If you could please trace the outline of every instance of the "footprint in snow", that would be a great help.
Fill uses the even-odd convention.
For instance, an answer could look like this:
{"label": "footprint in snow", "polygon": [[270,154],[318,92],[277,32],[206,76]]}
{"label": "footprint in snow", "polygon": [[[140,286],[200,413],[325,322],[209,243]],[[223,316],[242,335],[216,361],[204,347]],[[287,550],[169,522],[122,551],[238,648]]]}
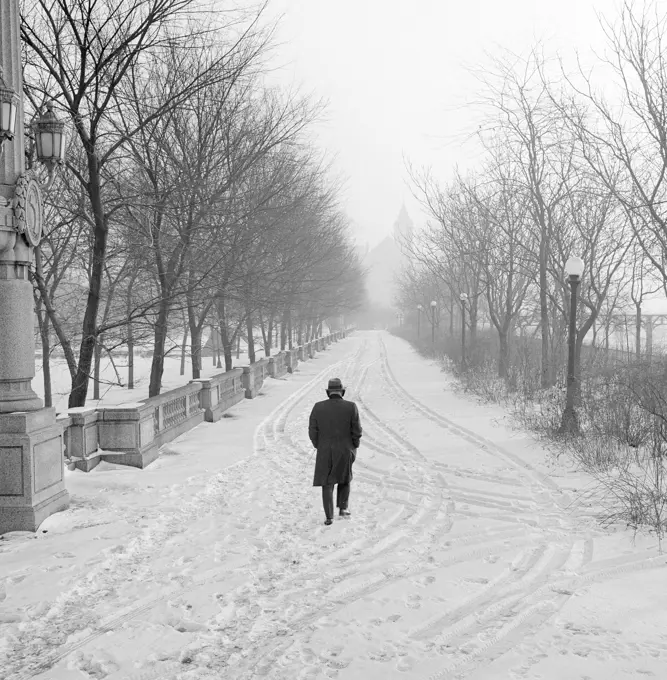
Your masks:
{"label": "footprint in snow", "polygon": [[415,658],[408,656],[404,656],[399,659],[396,667],[399,671],[403,672],[407,672],[412,670],[414,666],[415,662]]}
{"label": "footprint in snow", "polygon": [[391,622],[397,622],[401,617],[401,615],[399,614],[394,614],[390,616],[389,616],[387,620]]}
{"label": "footprint in snow", "polygon": [[406,603],[406,607],[413,609],[419,609],[421,606],[421,597],[417,594],[413,594],[408,596]]}
{"label": "footprint in snow", "polygon": [[322,655],[322,658],[327,667],[332,669],[341,670],[347,668],[351,662],[351,658],[344,658],[340,656],[343,648],[339,646],[329,650]]}
{"label": "footprint in snow", "polygon": [[435,582],[436,578],[432,575],[428,575],[428,576],[423,577],[414,581],[414,583],[418,585],[418,586],[425,587],[431,585]]}
{"label": "footprint in snow", "polygon": [[385,648],[380,650],[372,651],[369,654],[369,658],[373,661],[385,662],[389,662],[395,655],[394,651],[390,649]]}

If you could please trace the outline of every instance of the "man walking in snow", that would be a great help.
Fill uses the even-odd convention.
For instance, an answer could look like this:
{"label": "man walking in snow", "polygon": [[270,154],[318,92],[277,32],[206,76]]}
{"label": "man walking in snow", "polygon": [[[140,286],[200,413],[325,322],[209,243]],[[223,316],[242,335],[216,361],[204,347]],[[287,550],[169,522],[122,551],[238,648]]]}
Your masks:
{"label": "man walking in snow", "polygon": [[314,404],[309,421],[309,436],[313,445],[317,450],[313,486],[321,486],[323,503],[326,518],[325,525],[332,525],[334,512],[333,497],[334,485],[337,485],[337,505],[341,517],[349,517],[348,503],[352,476],[352,468],[362,433],[357,406],[354,402],[344,400],[345,389],[338,378],[330,379],[326,391],[328,399]]}

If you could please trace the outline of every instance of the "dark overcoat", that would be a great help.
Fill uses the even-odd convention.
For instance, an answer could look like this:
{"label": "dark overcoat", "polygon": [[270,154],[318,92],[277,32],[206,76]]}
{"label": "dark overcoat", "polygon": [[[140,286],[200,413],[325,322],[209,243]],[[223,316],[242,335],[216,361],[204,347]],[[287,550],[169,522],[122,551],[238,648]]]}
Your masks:
{"label": "dark overcoat", "polygon": [[313,486],[323,486],[331,484],[348,484],[352,479],[352,465],[356,458],[356,450],[359,446],[362,433],[357,406],[354,402],[344,400],[340,395],[332,395],[329,399],[316,403],[312,410],[309,421],[309,438],[317,450]]}

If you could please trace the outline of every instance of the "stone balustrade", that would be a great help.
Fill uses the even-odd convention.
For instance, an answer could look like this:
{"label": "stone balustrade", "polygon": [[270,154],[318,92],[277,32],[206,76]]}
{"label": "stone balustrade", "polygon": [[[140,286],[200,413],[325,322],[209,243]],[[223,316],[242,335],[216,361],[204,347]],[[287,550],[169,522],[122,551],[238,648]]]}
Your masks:
{"label": "stone balustrade", "polygon": [[266,378],[269,377],[268,369],[269,359],[265,358],[250,365],[243,367],[243,384],[245,391],[245,397],[249,399],[255,398],[258,394]]}
{"label": "stone balustrade", "polygon": [[268,359],[268,372],[270,377],[274,378],[278,378],[285,374],[287,370],[285,351],[281,351],[280,353]]}
{"label": "stone balustrade", "polygon": [[243,383],[243,368],[237,368],[224,373],[213,376],[209,378],[192,380],[201,384],[202,388],[200,395],[201,406],[204,410],[205,422],[217,422],[225,411],[245,398],[245,389]]}
{"label": "stone balustrade", "polygon": [[65,432],[65,453],[76,468],[86,471],[93,469],[101,460],[135,467],[144,468],[158,457],[159,448],[202,422],[217,422],[226,410],[243,400],[256,398],[267,377],[277,378],[296,370],[299,362],[314,358],[317,352],[347,336],[354,328],[347,328],[313,340],[291,350],[284,350],[272,357],[207,378],[192,380],[186,385],[140,402],[123,404],[118,406],[74,408],[59,417]]}
{"label": "stone balustrade", "polygon": [[286,369],[288,373],[293,373],[297,369],[299,361],[299,348],[294,348],[290,350],[285,350],[285,361]]}

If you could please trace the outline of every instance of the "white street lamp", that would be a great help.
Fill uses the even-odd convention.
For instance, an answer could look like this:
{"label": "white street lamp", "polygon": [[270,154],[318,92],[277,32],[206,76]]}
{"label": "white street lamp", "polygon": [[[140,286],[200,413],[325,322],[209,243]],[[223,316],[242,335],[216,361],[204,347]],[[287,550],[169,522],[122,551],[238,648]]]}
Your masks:
{"label": "white street lamp", "polygon": [[432,332],[432,345],[434,348],[435,342],[435,315],[437,303],[434,299],[430,304],[431,310]]}
{"label": "white street lamp", "polygon": [[463,292],[460,295],[462,324],[461,333],[462,362],[462,366],[465,367],[466,362],[465,349],[465,310],[468,297],[467,293]]}
{"label": "white street lamp", "polygon": [[565,271],[569,278],[575,277],[579,280],[583,275],[585,266],[584,261],[580,258],[576,256],[571,256],[567,261],[565,265]]}
{"label": "white street lamp", "polygon": [[575,364],[576,360],[576,327],[577,291],[585,266],[583,260],[576,256],[572,256],[566,261],[565,270],[571,290],[570,299],[570,310],[568,340],[568,357],[567,374],[566,403],[562,418],[561,429],[562,433],[576,434],[579,430],[579,425],[575,405],[578,388]]}
{"label": "white street lamp", "polygon": [[421,313],[423,310],[423,306],[420,304],[417,305],[418,319],[418,325],[417,323],[418,329],[417,327],[418,335],[418,340],[420,337],[420,329]]}

